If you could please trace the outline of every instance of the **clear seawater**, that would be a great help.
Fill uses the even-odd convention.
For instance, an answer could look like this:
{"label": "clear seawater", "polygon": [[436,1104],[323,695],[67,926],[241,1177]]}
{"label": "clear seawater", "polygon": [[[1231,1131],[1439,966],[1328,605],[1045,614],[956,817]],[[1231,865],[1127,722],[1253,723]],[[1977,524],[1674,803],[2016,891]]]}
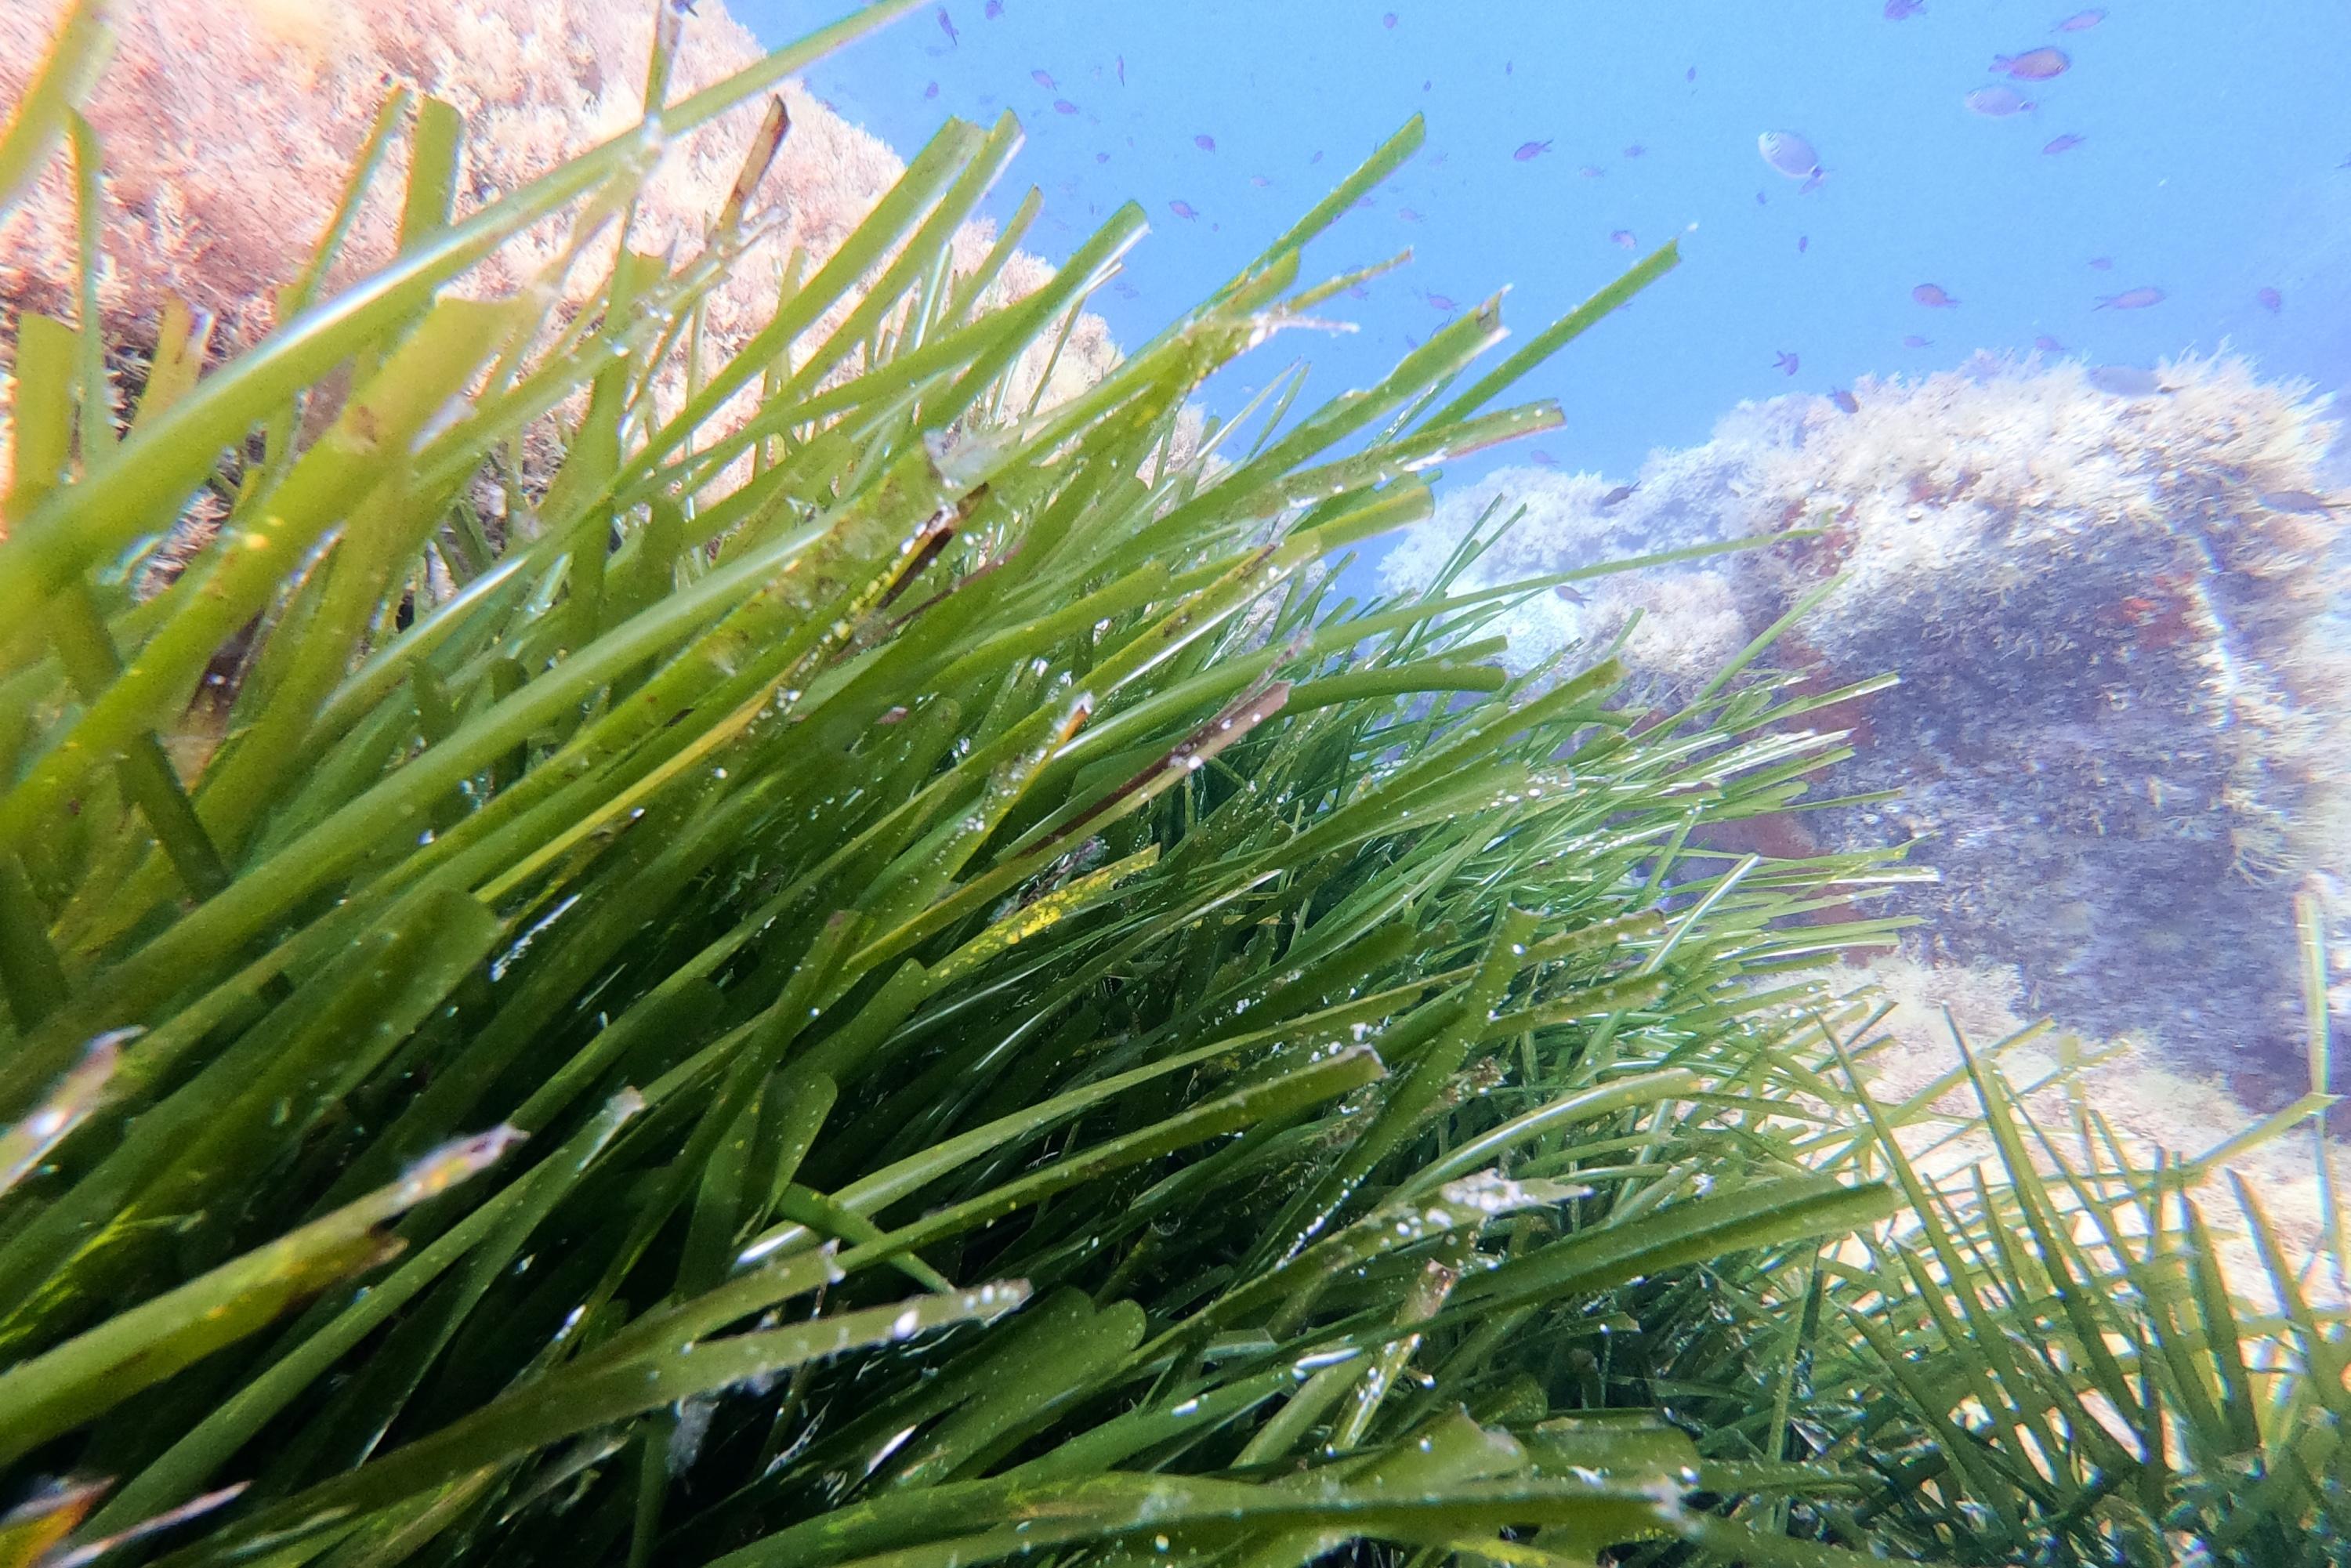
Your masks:
{"label": "clear seawater", "polygon": [[[1625,230],[1643,251],[1678,235],[1686,265],[1629,312],[1553,361],[1525,390],[1562,400],[1568,427],[1543,444],[1563,466],[1626,473],[1654,446],[1698,443],[1737,401],[1960,364],[1976,350],[2027,350],[2044,336],[2098,363],[2145,364],[2186,350],[2235,346],[2272,372],[2342,385],[2351,365],[2351,9],[2337,0],[2109,0],[2096,26],[2057,34],[2076,0],[1934,0],[1894,20],[1880,0],[949,0],[821,63],[807,78],[819,95],[904,152],[922,144],[946,112],[986,121],[1011,109],[1029,141],[992,209],[1008,214],[1031,183],[1045,195],[1035,248],[1062,256],[1123,200],[1140,201],[1155,225],[1124,281],[1094,301],[1123,339],[1140,340],[1217,285],[1412,113],[1426,116],[1427,145],[1365,209],[1348,215],[1310,260],[1333,271],[1412,247],[1414,263],[1349,304],[1361,333],[1301,345],[1327,389],[1363,383],[1444,317],[1429,297],[1468,304],[1506,286],[1512,320],[1548,321],[1620,271],[1630,257],[1610,236]],[[2060,78],[2013,84],[2036,108],[2002,120],[1971,114],[1965,95],[2000,81],[1988,62],[2046,45],[2073,60]],[[734,15],[771,44],[797,37],[843,8],[803,0],[736,0]],[[1795,130],[1816,148],[1827,178],[1807,193],[1762,162],[1756,138]],[[2098,310],[2098,299],[2146,286],[2167,293],[2153,309]],[[1949,311],[1920,308],[1911,291],[1931,281],[1962,302]],[[1237,407],[1250,390],[1246,377],[1221,392]],[[1774,367],[1782,351],[1801,360],[1792,380]]]}

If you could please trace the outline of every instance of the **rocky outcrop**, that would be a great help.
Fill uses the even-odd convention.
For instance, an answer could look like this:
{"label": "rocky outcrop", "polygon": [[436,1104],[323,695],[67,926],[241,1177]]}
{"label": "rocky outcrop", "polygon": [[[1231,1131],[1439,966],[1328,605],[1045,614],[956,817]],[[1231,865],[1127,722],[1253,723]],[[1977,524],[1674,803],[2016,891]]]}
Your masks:
{"label": "rocky outcrop", "polygon": [[[105,255],[99,296],[110,343],[133,351],[152,342],[163,301],[175,298],[213,315],[219,348],[252,341],[274,325],[276,292],[300,272],[336,206],[377,108],[396,85],[440,97],[462,112],[466,130],[456,209],[463,214],[639,123],[658,0],[141,0],[115,7],[116,56],[88,111],[105,149]],[[753,204],[766,235],[707,298],[705,349],[716,356],[747,337],[772,313],[781,266],[796,246],[818,263],[832,253],[904,171],[901,158],[792,83],[784,88],[792,130]],[[629,239],[637,249],[690,255],[733,185],[764,106],[755,99],[671,145],[647,185]],[[0,224],[0,328],[10,342],[16,308],[72,316],[76,254],[69,173],[61,156],[35,192]],[[760,56],[759,45],[718,0],[701,0],[684,22],[672,79],[672,98],[723,78]],[[0,119],[5,119],[41,60],[68,0],[0,0]],[[359,277],[392,255],[405,175],[403,146],[395,146],[356,223],[337,277]],[[559,221],[527,232],[472,273],[462,287],[475,293],[511,290],[557,254],[567,231]],[[1053,371],[1047,403],[1098,379],[1117,358],[1105,324],[1082,317]],[[1013,298],[1039,287],[1052,270],[1042,259],[1020,254],[1005,268],[997,289]],[[973,223],[957,237],[958,264],[975,266],[996,237],[990,225]],[[598,267],[574,268],[575,298],[596,285]]]}
{"label": "rocky outcrop", "polygon": [[[2307,888],[2332,915],[2339,965],[2351,962],[2351,781],[2340,765],[2351,735],[2351,533],[2328,503],[2323,465],[2333,432],[2308,387],[2264,382],[2241,359],[2183,359],[2134,377],[2063,363],[1982,359],[1958,372],[1856,385],[1854,410],[1804,396],[1741,407],[1704,446],[1656,454],[1620,499],[1607,478],[1510,469],[1456,497],[1385,564],[1391,582],[1426,581],[1488,505],[1524,513],[1471,569],[1480,584],[1713,539],[1780,541],[1695,565],[1610,578],[1521,603],[1504,623],[1522,661],[1573,640],[1605,640],[1641,613],[1626,653],[1654,695],[1689,690],[1815,586],[1841,583],[1766,659],[1824,690],[1891,670],[1902,685],[1809,721],[1850,730],[1860,755],[1824,781],[1837,795],[1895,788],[1896,802],[1796,815],[1782,827],[1796,848],[1920,840],[1911,857],[1940,870],[1940,884],[1904,890],[1901,907],[1926,917],[1913,956],[2018,969],[2025,1008],[2095,1036],[2149,1035],[2180,1065],[2228,1073],[2250,1098],[2274,1103],[2306,1085],[2292,896]],[[2351,1009],[2351,975],[2337,967],[2334,1010]]]}

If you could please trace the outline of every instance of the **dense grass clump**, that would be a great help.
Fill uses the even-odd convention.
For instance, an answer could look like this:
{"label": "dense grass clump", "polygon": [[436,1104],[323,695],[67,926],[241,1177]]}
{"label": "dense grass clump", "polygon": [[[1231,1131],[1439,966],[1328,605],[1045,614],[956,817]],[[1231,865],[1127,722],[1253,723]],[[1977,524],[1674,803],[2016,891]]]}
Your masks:
{"label": "dense grass clump", "polygon": [[[121,432],[92,336],[32,315],[20,323],[16,482],[0,571],[0,1562],[664,1563],[1303,1563],[1344,1550],[1415,1562],[2021,1562],[2323,1561],[2340,1542],[2343,1335],[2278,1267],[2283,1315],[2241,1321],[2187,1191],[2190,1173],[2053,1164],[1991,1060],[1970,1066],[2001,1157],[1974,1184],[1930,1184],[1905,1153],[1929,1104],[1875,1105],[1849,1071],[1870,1030],[1799,971],[1892,930],[1853,901],[1906,873],[1878,853],[1771,862],[1707,848],[1717,824],[1791,808],[1844,748],[1755,645],[1677,713],[1627,708],[1609,648],[1508,676],[1489,624],[1528,585],[1455,592],[1484,532],[1426,594],[1364,604],[1336,596],[1333,558],[1427,513],[1434,465],[1559,421],[1550,406],[1494,407],[1514,378],[1674,265],[1666,250],[1494,366],[1496,301],[1438,330],[1379,384],[1299,414],[1296,375],[1238,420],[1193,434],[1184,414],[1200,382],[1352,282],[1300,283],[1301,248],[1419,143],[1414,121],[1226,287],[1066,403],[1008,395],[1144,228],[1123,209],[1038,294],[979,310],[990,271],[956,272],[948,241],[1014,150],[1018,127],[947,124],[838,256],[792,273],[772,325],[722,366],[678,365],[746,228],[734,203],[698,256],[617,256],[585,314],[549,318],[559,284],[483,300],[444,291],[507,235],[570,210],[573,267],[629,204],[656,137],[629,138],[453,223],[449,116],[418,110],[400,260],[209,374],[170,333]],[[674,134],[775,82],[872,14],[663,112]],[[0,175],[60,125],[93,168],[63,93],[20,114]],[[543,487],[511,454],[553,427],[560,460]],[[178,525],[204,494],[226,514],[201,544]]]}

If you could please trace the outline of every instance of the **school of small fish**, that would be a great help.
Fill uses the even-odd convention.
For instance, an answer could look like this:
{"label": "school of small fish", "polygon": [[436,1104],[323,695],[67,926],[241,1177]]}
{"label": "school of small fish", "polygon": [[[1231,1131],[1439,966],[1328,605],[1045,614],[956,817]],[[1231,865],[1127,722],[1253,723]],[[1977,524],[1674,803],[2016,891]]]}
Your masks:
{"label": "school of small fish", "polygon": [[[2059,100],[2029,94],[2063,95],[2077,65],[2075,42],[2110,19],[2107,7],[2093,6],[2072,11],[2049,24],[2047,34],[2065,43],[2019,40],[2011,52],[1993,53],[1984,69],[1991,79],[1961,92],[1959,102],[1967,113],[1991,121],[2034,115]],[[1759,132],[1756,150],[1766,167],[1806,195],[1822,188],[1831,172],[1820,149],[1802,130],[1782,128]],[[1093,102],[1076,83],[1067,89],[1041,65],[1029,72],[1053,113],[1102,127],[1109,106]],[[2164,391],[2153,372],[2128,366],[2095,366],[2086,371],[2093,384],[2116,396],[2149,397]],[[2169,298],[2163,286],[2144,282],[2084,301],[2093,311],[2134,312],[2155,308]],[[1963,301],[1941,282],[1917,282],[1908,290],[1914,306],[1929,310],[1957,310]],[[2092,138],[2081,130],[2057,130],[2039,143],[2042,156],[2058,158],[2088,146]],[[1531,136],[1509,148],[1509,160],[1521,165],[1545,161],[1559,144],[1555,137]],[[960,47],[963,37],[948,4],[936,4],[934,18],[946,45],[928,51],[935,57]],[[1881,0],[1882,18],[1896,24],[1928,15],[1928,0]],[[2283,315],[2286,300],[2278,287],[2265,285],[2253,291],[2251,303],[2272,317]],[[1788,378],[1800,373],[1801,351],[1787,348],[1775,352],[1771,366]],[[1186,197],[1165,199],[1166,211],[1185,222],[1201,221],[1203,212]],[[1628,253],[1640,249],[1633,228],[1607,229],[1606,243]],[[1380,30],[1412,37],[1405,16],[1392,9],[1378,14]],[[1192,146],[1203,154],[1218,152],[1217,136],[1206,129],[1191,132]],[[1848,414],[1859,407],[1850,390],[1834,386],[1825,395]],[[1459,308],[1447,295],[1423,290],[1421,296],[1432,308],[1449,315]],[[2043,332],[2033,340],[2036,350],[2053,355],[2067,352],[2058,339]],[[1637,141],[1623,145],[1619,155],[1629,162],[1647,157],[1649,146]],[[1408,204],[1393,208],[1397,222],[1420,225],[1424,213]],[[1581,180],[1600,180],[1609,172],[1600,164],[1583,163],[1573,170]],[[983,17],[993,22],[1005,15],[1005,0],[984,0]],[[1899,340],[1906,350],[1929,349],[1932,340],[1912,333]],[[1125,60],[1114,57],[1114,78],[1121,89],[1128,83]],[[1249,186],[1263,191],[1274,183],[1264,172],[1248,175]],[[2095,271],[2113,271],[2114,259],[2099,256],[2088,263]],[[924,83],[923,98],[935,100],[942,90],[936,79]],[[1794,240],[1798,254],[1810,253],[1811,235]],[[1683,75],[1695,89],[1699,67],[1691,64]],[[1428,153],[1423,160],[1432,169],[1443,161],[1443,153]],[[1099,90],[1106,72],[1099,64],[1091,72]],[[1094,162],[1107,164],[1113,153],[1097,150]],[[1369,210],[1377,204],[1367,196],[1354,204]],[[1757,191],[1756,203],[1769,205],[1769,193]],[[1503,76],[1513,74],[1514,61],[1504,61]]]}

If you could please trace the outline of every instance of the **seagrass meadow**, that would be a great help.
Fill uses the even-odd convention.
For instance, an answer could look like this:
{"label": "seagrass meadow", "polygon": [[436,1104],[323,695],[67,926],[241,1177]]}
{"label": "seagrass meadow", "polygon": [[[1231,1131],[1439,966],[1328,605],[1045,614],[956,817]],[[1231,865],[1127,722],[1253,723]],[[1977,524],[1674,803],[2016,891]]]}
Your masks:
{"label": "seagrass meadow", "polygon": [[[1509,519],[1495,513],[1423,590],[1358,602],[1336,587],[1349,547],[1426,517],[1439,465],[1559,422],[1511,383],[1676,267],[1671,246],[1508,349],[1499,296],[1436,331],[1374,385],[1314,403],[1298,370],[1227,423],[1187,413],[1205,378],[1344,297],[1301,253],[1419,144],[1410,121],[1227,285],[1076,392],[1047,397],[1054,352],[1145,226],[1125,207],[1034,293],[990,295],[1021,225],[967,268],[951,241],[1018,149],[1019,126],[947,122],[836,252],[787,266],[770,321],[731,353],[703,353],[701,304],[757,236],[776,116],[699,247],[614,247],[659,149],[912,5],[893,0],[674,100],[657,38],[643,128],[460,214],[455,115],[395,93],[350,181],[347,215],[404,144],[398,256],[337,293],[333,223],[273,332],[216,363],[180,314],[123,387],[97,329],[99,145],[76,111],[103,60],[102,7],[78,5],[0,142],[0,201],[62,156],[81,192],[80,315],[15,321],[14,471],[0,561],[0,1565],[1071,1564],[2325,1564],[2351,1559],[2340,1232],[2305,1257],[2217,1166],[2253,1140],[2305,1137],[2319,1095],[2210,1152],[2149,1163],[2001,1061],[2023,1039],[1974,1041],[1953,1074],[1896,1101],[1868,1092],[1881,1008],[1814,972],[1897,931],[1871,900],[1917,873],[1886,850],[1775,858],[1708,847],[1740,819],[1839,805],[1837,703],[1772,665],[1775,626],[1671,711],[1635,706],[1617,646],[1574,646],[1513,674],[1494,626],[1531,592],[1731,549],[1714,543],[1476,590],[1461,581]],[[571,236],[525,287],[465,292],[484,257],[543,224]]]}

